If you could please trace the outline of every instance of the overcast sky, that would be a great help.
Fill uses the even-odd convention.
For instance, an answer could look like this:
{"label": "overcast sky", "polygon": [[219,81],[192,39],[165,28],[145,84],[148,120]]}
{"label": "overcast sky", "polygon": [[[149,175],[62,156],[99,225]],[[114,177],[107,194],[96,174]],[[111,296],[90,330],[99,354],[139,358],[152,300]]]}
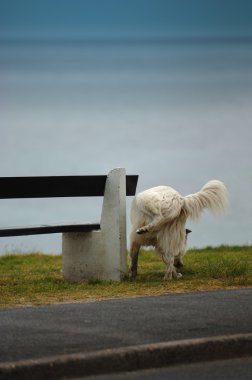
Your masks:
{"label": "overcast sky", "polygon": [[252,0],[0,0],[0,37],[50,37],[111,37],[115,38],[126,37],[149,37],[200,36],[214,36],[218,35],[229,36],[252,35]]}

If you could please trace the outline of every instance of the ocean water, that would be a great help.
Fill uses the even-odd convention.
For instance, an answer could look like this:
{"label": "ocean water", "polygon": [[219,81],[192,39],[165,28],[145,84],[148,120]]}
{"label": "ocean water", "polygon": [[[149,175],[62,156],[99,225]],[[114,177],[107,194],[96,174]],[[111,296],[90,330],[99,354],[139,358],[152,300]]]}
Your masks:
{"label": "ocean water", "polygon": [[[1,40],[0,48],[0,176],[64,175],[103,174],[116,167],[125,167],[129,174],[139,174],[138,192],[156,185],[170,185],[184,195],[197,191],[210,179],[219,179],[224,181],[229,191],[229,207],[225,215],[217,219],[205,211],[198,223],[188,222],[188,227],[193,230],[188,243],[189,247],[225,244],[252,244],[252,103],[252,41],[191,41],[57,41],[53,40],[13,41]],[[53,223],[97,221],[100,217],[102,199],[78,199],[28,200],[0,200],[0,226],[27,225]],[[24,251],[32,249],[57,254],[61,251],[61,235],[40,236],[9,238],[0,238],[0,255],[13,249]],[[132,199],[127,199],[127,211]]]}

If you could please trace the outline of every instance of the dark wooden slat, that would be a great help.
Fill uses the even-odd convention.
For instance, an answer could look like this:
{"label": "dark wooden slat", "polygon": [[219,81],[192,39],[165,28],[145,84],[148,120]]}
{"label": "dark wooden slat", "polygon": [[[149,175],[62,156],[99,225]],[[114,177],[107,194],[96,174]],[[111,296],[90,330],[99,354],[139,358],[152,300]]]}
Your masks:
{"label": "dark wooden slat", "polygon": [[105,185],[107,176],[103,175],[104,176],[66,176],[44,177],[4,177],[0,178],[0,199],[23,198],[36,198],[59,197],[70,197],[93,196],[103,196],[104,194]]}
{"label": "dark wooden slat", "polygon": [[137,184],[138,180],[138,175],[127,175],[126,178],[126,194],[127,196],[131,196],[135,195],[136,191]]}
{"label": "dark wooden slat", "polygon": [[[73,176],[29,177],[0,177],[0,199],[29,198],[42,198],[65,197],[82,197],[103,196],[104,194],[106,180],[107,176],[105,175],[100,175],[96,176]],[[135,194],[138,177],[137,175],[128,175],[126,178],[126,194],[131,196]]]}
{"label": "dark wooden slat", "polygon": [[100,230],[100,224],[96,223],[92,224],[93,223],[84,224],[62,225],[48,225],[34,226],[22,227],[18,227],[0,228],[0,237],[20,236],[24,236],[42,234],[60,233],[69,232],[89,232],[95,230]]}
{"label": "dark wooden slat", "polygon": [[[25,198],[38,198],[63,197],[103,196],[107,177],[106,175],[101,176],[68,176],[46,177],[0,177],[0,199]],[[24,227],[16,227],[0,228],[0,237],[57,233],[70,232],[86,232],[96,230],[100,230],[100,224],[83,224],[61,225],[48,225]],[[126,175],[126,196],[135,195],[138,178],[138,175]]]}

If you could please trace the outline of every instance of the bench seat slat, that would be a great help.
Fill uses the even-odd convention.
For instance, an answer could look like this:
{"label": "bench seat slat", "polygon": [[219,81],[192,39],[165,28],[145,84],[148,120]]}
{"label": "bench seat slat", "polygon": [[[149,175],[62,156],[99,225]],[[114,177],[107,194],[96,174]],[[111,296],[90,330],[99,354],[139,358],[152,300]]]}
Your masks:
{"label": "bench seat slat", "polygon": [[29,235],[46,234],[54,233],[75,232],[90,232],[96,230],[100,230],[100,223],[88,223],[86,224],[82,224],[60,225],[46,225],[34,226],[20,227],[16,227],[0,228],[0,237],[23,236]]}

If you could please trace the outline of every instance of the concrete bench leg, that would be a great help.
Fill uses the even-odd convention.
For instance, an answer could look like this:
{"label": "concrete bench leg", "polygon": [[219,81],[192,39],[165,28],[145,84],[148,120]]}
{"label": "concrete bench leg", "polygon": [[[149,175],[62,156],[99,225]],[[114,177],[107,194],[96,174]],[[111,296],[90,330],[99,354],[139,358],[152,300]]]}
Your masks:
{"label": "concrete bench leg", "polygon": [[63,261],[63,275],[66,280],[74,282],[80,282],[90,278],[105,280],[121,280],[125,274],[127,269],[126,260],[126,176],[125,169],[113,169],[108,175],[106,183],[101,220],[101,230],[84,233],[64,233],[62,245]]}

